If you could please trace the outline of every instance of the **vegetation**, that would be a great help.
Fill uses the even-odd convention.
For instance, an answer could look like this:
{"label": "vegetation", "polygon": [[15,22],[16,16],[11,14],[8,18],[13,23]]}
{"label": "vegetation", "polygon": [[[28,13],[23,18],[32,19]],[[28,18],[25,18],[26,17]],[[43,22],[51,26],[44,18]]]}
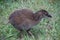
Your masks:
{"label": "vegetation", "polygon": [[[59,17],[60,17],[60,1],[59,0],[0,0],[0,40],[19,40],[19,35],[20,35],[20,32],[13,27],[11,24],[8,23],[8,18],[10,14],[11,14],[13,11],[17,9],[28,8],[34,11],[35,12],[41,9],[44,9],[47,10],[52,15],[52,18],[51,19],[48,19],[46,18],[46,19],[41,20],[41,22],[33,28],[33,27],[31,31],[35,37],[35,38],[29,37],[27,34],[24,34],[24,37],[23,38],[24,40],[60,40],[60,18]],[[8,23],[8,24],[7,23]]]}

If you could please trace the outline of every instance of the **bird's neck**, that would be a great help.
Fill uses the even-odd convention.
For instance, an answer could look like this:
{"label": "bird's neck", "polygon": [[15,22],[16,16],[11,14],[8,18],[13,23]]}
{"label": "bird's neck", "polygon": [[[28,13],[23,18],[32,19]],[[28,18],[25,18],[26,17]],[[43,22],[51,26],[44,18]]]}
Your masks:
{"label": "bird's neck", "polygon": [[34,18],[32,18],[36,21],[39,21],[44,17],[41,15],[34,14]]}

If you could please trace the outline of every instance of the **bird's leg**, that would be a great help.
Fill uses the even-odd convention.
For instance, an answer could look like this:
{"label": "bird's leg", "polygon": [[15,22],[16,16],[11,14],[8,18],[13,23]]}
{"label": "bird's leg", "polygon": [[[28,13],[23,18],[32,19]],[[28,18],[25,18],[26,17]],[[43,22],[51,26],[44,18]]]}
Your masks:
{"label": "bird's leg", "polygon": [[30,31],[26,32],[28,33],[28,35],[32,36],[33,35]]}
{"label": "bird's leg", "polygon": [[18,40],[23,40],[23,32],[21,30],[19,34],[18,36],[19,36]]}
{"label": "bird's leg", "polygon": [[20,37],[21,38],[23,38],[23,32],[21,30]]}
{"label": "bird's leg", "polygon": [[31,29],[27,30],[28,35],[32,36],[32,32],[31,34],[30,30]]}
{"label": "bird's leg", "polygon": [[28,35],[32,36],[33,39],[34,37],[34,35],[29,31],[27,31]]}
{"label": "bird's leg", "polygon": [[28,30],[27,31],[28,35],[32,36],[34,39],[34,36],[31,32],[30,30],[32,30],[30,29]]}

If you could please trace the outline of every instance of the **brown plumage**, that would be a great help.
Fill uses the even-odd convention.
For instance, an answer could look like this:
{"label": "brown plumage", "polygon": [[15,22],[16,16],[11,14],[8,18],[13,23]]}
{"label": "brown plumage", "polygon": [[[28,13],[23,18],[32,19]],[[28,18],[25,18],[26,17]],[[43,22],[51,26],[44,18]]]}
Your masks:
{"label": "brown plumage", "polygon": [[40,20],[46,16],[46,17],[50,17],[51,19],[52,16],[48,14],[48,12],[47,11],[42,9],[43,10],[36,11],[38,12],[33,13],[33,11],[28,9],[20,9],[22,10],[17,10],[12,13],[9,18],[9,21],[14,27],[20,31],[25,30],[26,30],[28,33],[30,29],[34,26],[39,23]]}

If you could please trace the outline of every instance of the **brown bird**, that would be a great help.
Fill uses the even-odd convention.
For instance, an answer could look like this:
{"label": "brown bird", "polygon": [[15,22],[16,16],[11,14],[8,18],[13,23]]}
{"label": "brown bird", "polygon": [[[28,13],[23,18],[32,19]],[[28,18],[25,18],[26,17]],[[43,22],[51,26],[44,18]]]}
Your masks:
{"label": "brown bird", "polygon": [[33,12],[32,10],[28,9],[20,9],[22,10],[17,10],[12,13],[9,17],[9,21],[14,27],[20,31],[21,31],[25,30],[28,34],[32,34],[29,32],[31,28],[39,23],[42,18],[46,17],[50,17],[51,18],[52,17],[47,11],[42,9],[34,13]]}

